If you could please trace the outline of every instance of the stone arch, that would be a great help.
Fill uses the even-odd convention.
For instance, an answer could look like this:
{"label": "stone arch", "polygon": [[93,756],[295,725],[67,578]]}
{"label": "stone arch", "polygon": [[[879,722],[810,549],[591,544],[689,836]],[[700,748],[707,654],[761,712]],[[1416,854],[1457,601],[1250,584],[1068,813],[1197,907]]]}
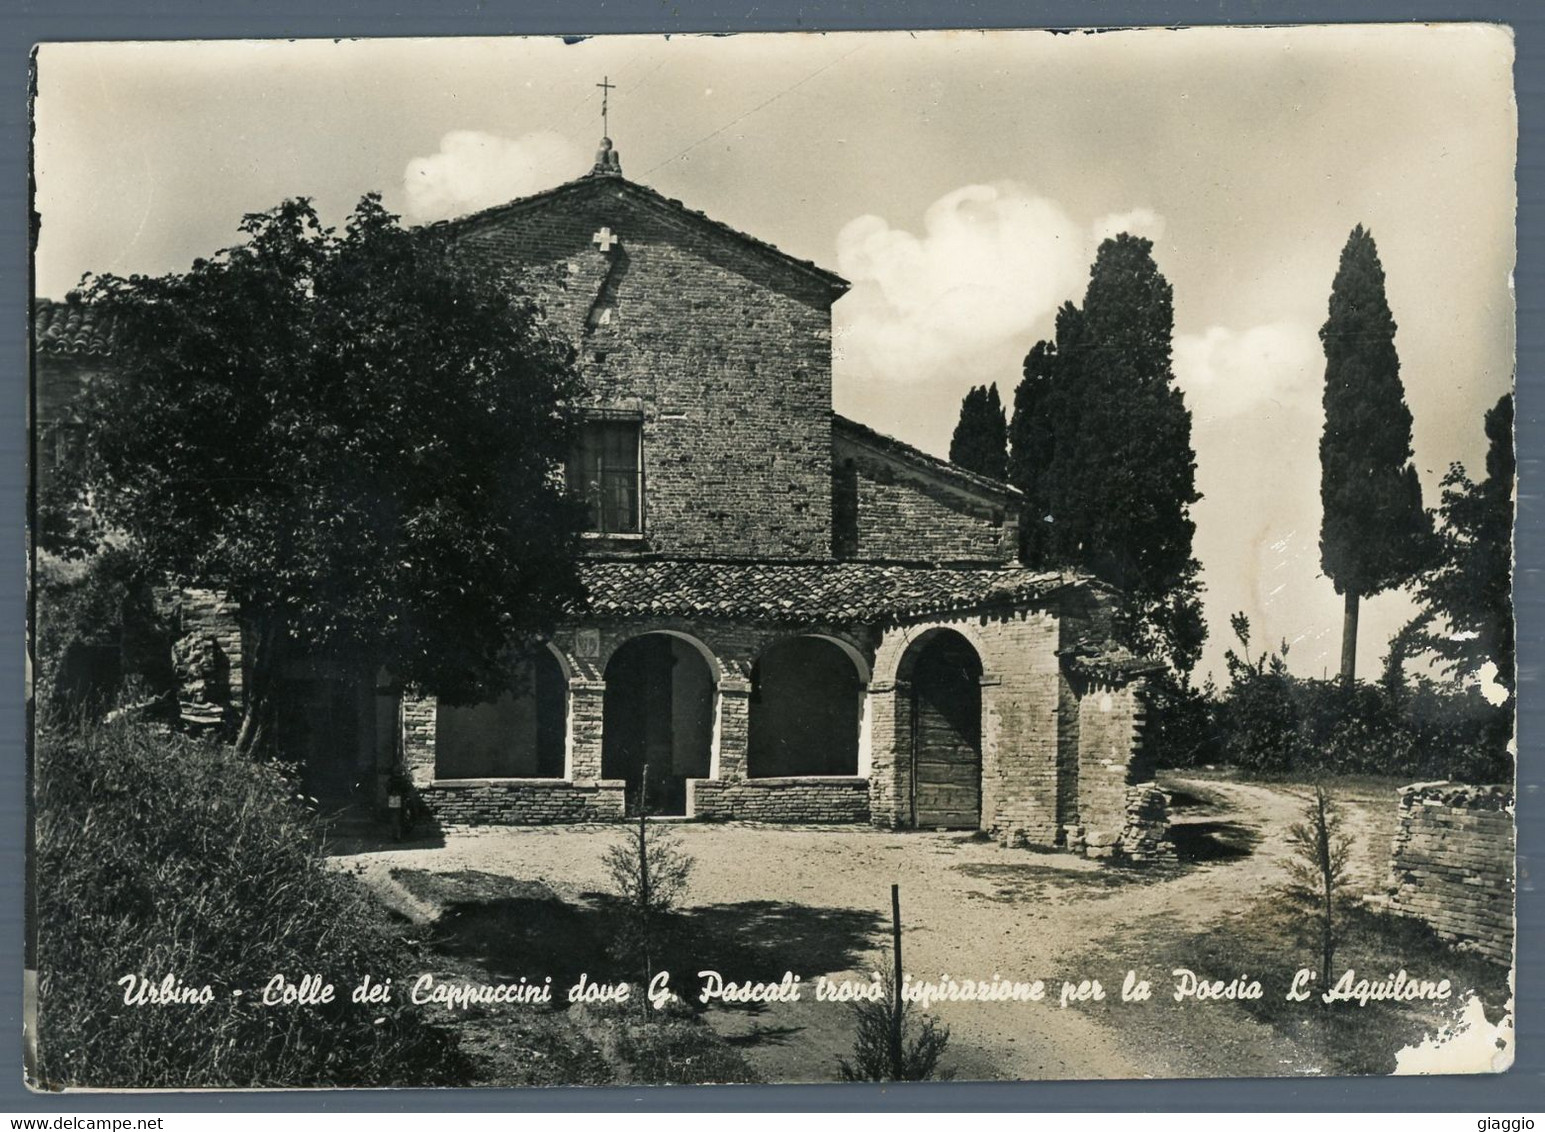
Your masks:
{"label": "stone arch", "polygon": [[719,692],[723,669],[710,649],[689,634],[670,630],[647,630],[617,644],[602,667],[604,680],[601,767],[602,778],[626,782],[628,806],[636,813],[641,806],[649,812],[684,814],[686,809],[686,780],[710,777],[718,735]]}
{"label": "stone arch", "polygon": [[990,652],[976,626],[963,622],[933,622],[899,627],[887,633],[875,655],[872,680],[873,686],[886,687],[908,679],[906,657],[917,643],[942,631],[952,632],[967,641],[982,663],[985,673]]}
{"label": "stone arch", "polygon": [[629,636],[617,638],[609,650],[603,650],[601,657],[595,663],[598,671],[603,677],[606,669],[617,652],[631,643],[645,636],[658,635],[677,639],[692,647],[702,658],[717,684],[725,677],[725,666],[716,653],[699,638],[685,631],[667,628],[648,628]]}
{"label": "stone arch", "polygon": [[558,666],[565,682],[571,681],[580,674],[574,660],[552,640],[547,640],[542,643],[548,652],[552,655]]}
{"label": "stone arch", "polygon": [[779,639],[763,649],[752,668],[748,721],[747,776],[752,778],[834,776],[857,776],[862,770],[869,669],[861,653],[849,643],[824,634],[799,634]]}
{"label": "stone arch", "polygon": [[934,626],[912,637],[896,659],[897,687],[905,710],[897,715],[897,749],[903,759],[904,824],[920,828],[980,828],[983,811],[983,664],[979,647],[954,626]]}

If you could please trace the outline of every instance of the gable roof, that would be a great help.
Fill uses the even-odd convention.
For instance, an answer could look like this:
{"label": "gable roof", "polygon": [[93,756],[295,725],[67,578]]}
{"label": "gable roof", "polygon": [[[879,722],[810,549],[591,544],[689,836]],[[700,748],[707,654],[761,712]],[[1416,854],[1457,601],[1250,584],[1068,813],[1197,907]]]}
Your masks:
{"label": "gable roof", "polygon": [[971,471],[930,454],[851,419],[832,412],[833,434],[841,434],[866,446],[975,493],[987,494],[1005,503],[1016,501],[1022,497],[1022,492],[1012,485]]}
{"label": "gable roof", "polygon": [[451,232],[492,222],[572,196],[594,191],[618,190],[633,200],[723,239],[727,239],[810,278],[823,285],[835,300],[851,287],[848,281],[810,261],[793,257],[771,244],[709,217],[703,212],[686,207],[681,201],[667,197],[653,189],[615,174],[589,173],[551,189],[455,218],[435,222],[423,227],[425,231]]}
{"label": "gable roof", "polygon": [[752,561],[673,558],[589,558],[579,562],[579,574],[589,594],[588,615],[619,618],[668,617],[735,620],[762,623],[841,623],[890,624],[945,614],[1011,610],[1048,601],[1057,593],[1073,587],[1099,587],[1098,583],[1075,574],[1018,567],[956,567],[844,561]]}
{"label": "gable roof", "polygon": [[97,308],[79,301],[58,301],[38,298],[33,304],[32,319],[32,337],[35,350],[41,353],[75,356],[104,356],[112,353],[115,344],[113,320],[105,315]]}

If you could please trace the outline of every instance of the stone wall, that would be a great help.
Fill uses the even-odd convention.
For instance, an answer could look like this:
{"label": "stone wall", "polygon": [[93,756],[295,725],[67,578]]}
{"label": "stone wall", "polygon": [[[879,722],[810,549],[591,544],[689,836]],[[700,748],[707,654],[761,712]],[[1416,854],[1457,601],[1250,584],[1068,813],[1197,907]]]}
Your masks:
{"label": "stone wall", "polygon": [[864,823],[870,818],[869,784],[866,778],[838,777],[802,778],[760,778],[735,782],[718,780],[688,780],[687,811],[689,816],[710,819],[728,819],[783,823]]}
{"label": "stone wall", "polygon": [[1169,797],[1152,783],[1139,783],[1128,787],[1124,826],[1117,844],[1115,856],[1130,862],[1150,863],[1176,860],[1176,848],[1169,837]]}
{"label": "stone wall", "polygon": [[212,728],[228,724],[241,709],[244,688],[242,637],[237,604],[217,591],[202,589],[170,590],[161,600],[169,602],[174,631],[172,657],[181,717],[185,725]]}
{"label": "stone wall", "polygon": [[624,817],[624,783],[601,781],[582,784],[558,780],[465,780],[417,787],[418,794],[443,829],[494,824],[547,824],[618,821]]}
{"label": "stone wall", "polygon": [[1078,698],[1077,759],[1077,821],[1090,856],[1112,856],[1121,844],[1128,822],[1129,789],[1141,742],[1144,708],[1141,696],[1141,682],[1122,684],[1087,682]]}
{"label": "stone wall", "polygon": [[1514,794],[1511,785],[1473,786],[1437,783],[1412,785],[1400,790],[1399,821],[1392,848],[1391,890],[1384,906],[1391,912],[1425,921],[1445,940],[1501,964],[1512,964],[1514,945]]}
{"label": "stone wall", "polygon": [[[493,212],[455,228],[461,248],[491,269],[518,274],[537,295],[554,326],[577,347],[582,370],[600,405],[639,412],[643,427],[644,548],[667,553],[757,557],[827,557],[831,546],[830,284],[612,178],[598,177],[528,205]],[[604,253],[592,239],[605,226],[621,241]]]}

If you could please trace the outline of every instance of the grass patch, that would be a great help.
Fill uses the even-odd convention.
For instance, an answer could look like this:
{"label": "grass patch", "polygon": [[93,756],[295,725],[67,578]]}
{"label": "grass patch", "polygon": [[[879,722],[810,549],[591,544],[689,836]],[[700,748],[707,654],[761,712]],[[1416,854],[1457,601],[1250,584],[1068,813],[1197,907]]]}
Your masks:
{"label": "grass patch", "polygon": [[[457,1011],[448,1024],[460,1034],[464,1048],[477,1059],[476,1081],[492,1085],[594,1084],[670,1084],[755,1082],[758,1076],[735,1047],[712,1031],[695,1008],[681,1007],[644,1016],[638,997],[636,964],[628,957],[618,958],[610,947],[623,914],[618,900],[597,893],[570,904],[544,884],[472,870],[442,873],[413,869],[394,869],[391,876],[414,896],[442,909],[429,934],[429,945],[442,964],[435,977],[486,983],[552,979],[551,1007],[474,1007]],[[678,913],[662,969],[670,970],[677,993],[690,997],[693,985],[679,976],[703,967],[693,956],[726,947],[729,925],[767,928],[768,920],[750,909],[737,916],[715,908]],[[569,1005],[566,995],[582,973],[593,983],[633,982],[636,990],[626,1006]]]}
{"label": "grass patch", "polygon": [[[1116,938],[1102,940],[1082,963],[1087,969],[1104,956],[1142,956],[1140,976],[1153,980],[1154,998],[1146,1004],[1102,1003],[1116,1029],[1152,1040],[1159,1034],[1170,1049],[1187,1051],[1197,1062],[1185,1069],[1193,1075],[1237,1075],[1243,1065],[1258,1065],[1261,1073],[1347,1075],[1388,1074],[1395,1069],[1397,1051],[1455,1022],[1472,993],[1480,996],[1489,1021],[1499,1021],[1510,996],[1506,971],[1477,957],[1452,950],[1422,923],[1354,907],[1341,912],[1335,976],[1352,967],[1358,978],[1383,979],[1402,969],[1413,978],[1451,980],[1454,994],[1445,1002],[1341,1002],[1325,1007],[1318,1002],[1318,980],[1313,985],[1315,1000],[1291,1003],[1284,997],[1298,968],[1319,969],[1310,919],[1296,915],[1287,901],[1270,896],[1201,931],[1189,929],[1175,917],[1149,920]],[[1255,1000],[1174,1002],[1172,970],[1185,967],[1204,979],[1229,981],[1243,974],[1261,982],[1264,996]]]}
{"label": "grass patch", "polygon": [[570,1010],[580,1031],[595,1044],[614,1071],[619,1084],[679,1084],[760,1083],[760,1078],[740,1053],[691,1012],[679,1010],[651,1011],[647,1020],[637,1007],[584,1006]]}
{"label": "grass patch", "polygon": [[952,865],[952,870],[968,877],[989,882],[994,887],[991,893],[967,893],[972,898],[1002,903],[1045,903],[1058,904],[1105,899],[1128,887],[1152,882],[1152,875],[1142,870],[1116,867],[1089,869],[1059,869],[1038,863],[1001,862]]}

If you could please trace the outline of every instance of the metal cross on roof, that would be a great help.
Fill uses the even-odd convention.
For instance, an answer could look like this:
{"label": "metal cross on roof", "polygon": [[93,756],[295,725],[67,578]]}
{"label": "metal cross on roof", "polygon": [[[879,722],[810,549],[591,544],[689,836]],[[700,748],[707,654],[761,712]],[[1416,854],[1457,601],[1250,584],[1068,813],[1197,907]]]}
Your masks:
{"label": "metal cross on roof", "polygon": [[608,102],[610,89],[615,89],[615,85],[609,83],[609,76],[603,76],[603,83],[594,85],[603,90],[602,115],[603,119],[603,136],[609,136],[608,113]]}
{"label": "metal cross on roof", "polygon": [[620,242],[620,238],[611,232],[610,227],[602,227],[592,238],[592,242],[596,244],[603,253],[607,253],[615,245]]}

